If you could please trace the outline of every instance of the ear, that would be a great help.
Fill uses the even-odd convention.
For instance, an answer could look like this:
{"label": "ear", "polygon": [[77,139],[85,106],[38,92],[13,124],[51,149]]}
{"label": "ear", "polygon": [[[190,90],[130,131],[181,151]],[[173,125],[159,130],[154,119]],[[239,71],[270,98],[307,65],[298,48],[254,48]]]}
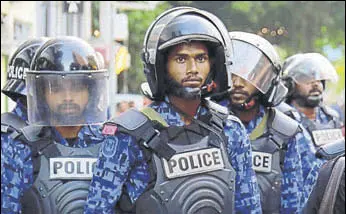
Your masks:
{"label": "ear", "polygon": [[287,87],[288,91],[287,96],[290,96],[294,93],[296,85],[295,84],[295,83],[291,77],[285,77],[283,78],[282,79],[282,80],[285,86]]}

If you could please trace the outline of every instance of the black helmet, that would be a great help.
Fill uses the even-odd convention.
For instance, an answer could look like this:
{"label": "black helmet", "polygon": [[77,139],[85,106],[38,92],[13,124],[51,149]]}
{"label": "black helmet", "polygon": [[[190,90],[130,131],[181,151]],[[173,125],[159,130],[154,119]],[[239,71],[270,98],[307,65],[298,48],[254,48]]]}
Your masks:
{"label": "black helmet", "polygon": [[[93,48],[93,47],[83,40],[75,37],[58,37],[48,41],[38,49],[26,77],[28,94],[28,117],[30,123],[39,125],[60,126],[66,126],[87,124],[104,122],[107,118],[108,96],[108,72],[103,67],[102,61],[100,57]],[[52,108],[49,104],[50,98],[55,96],[63,98],[57,109]],[[82,97],[79,92],[83,92],[87,98]],[[85,105],[80,104],[77,102],[83,102],[86,100]],[[58,93],[64,93],[63,97],[62,95]]]}
{"label": "black helmet", "polygon": [[279,55],[271,43],[259,35],[245,32],[230,32],[230,36],[232,41],[234,57],[233,62],[232,73],[241,77],[256,87],[261,94],[262,99],[261,100],[262,104],[266,106],[274,106],[279,104],[284,98],[288,90],[280,80],[281,76],[281,64]]}
{"label": "black helmet", "polygon": [[[165,74],[164,57],[162,53],[170,47],[184,42],[197,41],[206,41],[208,48],[213,48],[216,54],[222,54],[221,57],[214,57],[218,59],[222,61],[220,62],[213,63],[221,68],[212,68],[205,84],[214,79],[216,75],[220,75],[229,80],[230,80],[231,50],[228,32],[226,28],[219,18],[209,12],[190,7],[176,7],[165,12],[158,17],[156,19],[147,30],[144,40],[144,45],[142,57],[144,64],[144,71],[153,96],[152,98],[156,100],[162,100],[166,91],[164,81]],[[231,81],[227,82],[231,85]]]}
{"label": "black helmet", "polygon": [[9,61],[7,72],[7,81],[5,86],[3,87],[2,92],[16,102],[18,98],[26,96],[25,75],[26,71],[30,70],[30,65],[34,55],[36,51],[43,43],[49,39],[43,37],[41,38],[28,40],[21,44],[12,55]]}

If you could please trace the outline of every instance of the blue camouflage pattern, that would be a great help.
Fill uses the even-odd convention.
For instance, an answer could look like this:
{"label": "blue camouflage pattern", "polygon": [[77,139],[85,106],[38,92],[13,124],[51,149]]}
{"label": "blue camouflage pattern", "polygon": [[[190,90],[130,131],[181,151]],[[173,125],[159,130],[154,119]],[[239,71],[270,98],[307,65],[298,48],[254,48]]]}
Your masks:
{"label": "blue camouflage pattern", "polygon": [[[327,114],[325,113],[324,112],[321,107],[316,107],[315,110],[316,115],[315,122],[321,124],[328,124],[328,123],[330,120]],[[289,105],[296,110],[299,114],[298,118],[295,118],[297,121],[302,122],[302,118],[306,116],[301,112],[292,104]]]}
{"label": "blue camouflage pattern", "polygon": [[[1,135],[2,144],[1,151],[1,213],[11,214],[13,213],[21,213],[21,205],[20,201],[22,194],[33,185],[33,164],[31,156],[31,151],[29,147],[18,140],[14,140],[10,137]],[[77,148],[84,148],[104,141],[104,138],[101,134],[100,129],[100,125],[91,125],[87,126],[83,126],[78,134],[78,138],[73,146]],[[62,145],[69,146],[68,142],[53,128],[53,137],[55,141],[62,144]]]}
{"label": "blue camouflage pattern", "polygon": [[[143,153],[133,137],[122,133],[118,132],[113,136],[108,136],[102,146],[94,172],[85,209],[85,213],[89,214],[92,213],[116,213],[115,207],[121,195],[124,188],[129,195],[132,203],[135,203],[138,198],[145,190],[148,184],[150,178],[148,170],[148,165],[144,159]],[[252,168],[252,152],[250,143],[244,127],[241,123],[233,120],[227,120],[224,129],[225,133],[228,138],[228,143],[227,147],[230,162],[236,172],[235,209],[236,213],[261,213],[260,196],[255,173]],[[169,125],[183,126],[184,122],[180,116],[169,104],[167,96],[164,102],[155,102],[150,105]],[[196,119],[208,111],[206,108],[200,107],[195,116]]]}
{"label": "blue camouflage pattern", "polygon": [[[300,213],[306,202],[317,180],[319,169],[323,162],[322,160],[316,158],[313,143],[310,136],[307,131],[300,125],[303,131],[298,133],[288,141],[288,147],[285,156],[283,171],[283,177],[281,187],[281,209],[280,213]],[[248,134],[250,135],[255,128],[259,125],[265,114],[265,107],[261,105],[257,116],[247,124],[245,126]],[[230,109],[230,102],[227,98],[218,103]]]}
{"label": "blue camouflage pattern", "polygon": [[16,105],[12,112],[13,113],[20,117],[22,120],[27,121],[28,121],[27,107],[18,100],[16,103]]}

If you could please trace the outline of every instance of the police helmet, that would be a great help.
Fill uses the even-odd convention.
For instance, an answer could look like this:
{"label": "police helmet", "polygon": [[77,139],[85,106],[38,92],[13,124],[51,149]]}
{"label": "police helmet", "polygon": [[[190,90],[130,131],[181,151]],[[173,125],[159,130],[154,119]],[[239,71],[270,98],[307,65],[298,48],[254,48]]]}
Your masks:
{"label": "police helmet", "polygon": [[168,48],[184,42],[197,41],[201,41],[206,42],[207,47],[213,51],[215,55],[219,54],[221,56],[214,58],[222,61],[214,63],[217,66],[221,66],[218,68],[212,68],[207,79],[202,88],[206,88],[206,85],[211,83],[215,76],[219,75],[228,80],[227,87],[231,85],[230,76],[231,54],[230,41],[227,29],[226,28],[219,18],[209,12],[190,7],[176,7],[165,12],[158,17],[156,19],[147,30],[144,40],[142,58],[144,65],[144,71],[154,100],[162,100],[166,91],[164,80],[165,75],[164,56],[164,52],[168,50]]}
{"label": "police helmet", "polygon": [[54,126],[67,126],[91,124],[102,123],[107,119],[108,95],[108,83],[109,73],[102,67],[104,66],[99,54],[97,54],[93,47],[83,40],[75,37],[68,36],[64,37],[58,37],[48,41],[38,49],[36,54],[26,75],[28,104],[28,118],[30,124]]}
{"label": "police helmet", "polygon": [[7,81],[5,86],[3,87],[2,92],[11,99],[16,102],[20,98],[26,98],[25,74],[29,70],[31,62],[36,51],[44,42],[48,40],[48,38],[42,37],[28,40],[22,43],[15,51],[11,56],[8,64],[7,75]]}
{"label": "police helmet", "polygon": [[264,106],[274,106],[279,104],[284,98],[288,90],[280,80],[281,76],[281,64],[279,55],[271,43],[259,35],[245,32],[236,32],[229,32],[232,41],[234,57],[232,69],[232,73],[237,75],[246,80],[259,90],[262,98],[261,101]]}
{"label": "police helmet", "polygon": [[313,81],[321,80],[325,89],[325,81],[329,81],[334,82],[338,81],[338,76],[334,67],[327,58],[319,53],[300,53],[291,56],[286,59],[283,65],[283,80],[286,86],[289,90],[289,94],[286,96],[289,98],[292,96],[295,90],[295,84],[306,84]]}

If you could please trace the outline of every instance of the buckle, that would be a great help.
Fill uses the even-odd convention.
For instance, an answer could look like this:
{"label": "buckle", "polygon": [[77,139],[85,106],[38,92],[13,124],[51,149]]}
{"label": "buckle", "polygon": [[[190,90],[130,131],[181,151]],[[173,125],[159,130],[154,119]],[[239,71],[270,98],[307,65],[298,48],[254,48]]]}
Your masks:
{"label": "buckle", "polygon": [[154,139],[154,138],[159,136],[160,134],[160,132],[156,129],[154,129],[155,133],[148,141],[144,141],[142,144],[147,148],[151,148],[150,147],[147,142],[149,141],[149,142],[153,141],[151,140]]}

